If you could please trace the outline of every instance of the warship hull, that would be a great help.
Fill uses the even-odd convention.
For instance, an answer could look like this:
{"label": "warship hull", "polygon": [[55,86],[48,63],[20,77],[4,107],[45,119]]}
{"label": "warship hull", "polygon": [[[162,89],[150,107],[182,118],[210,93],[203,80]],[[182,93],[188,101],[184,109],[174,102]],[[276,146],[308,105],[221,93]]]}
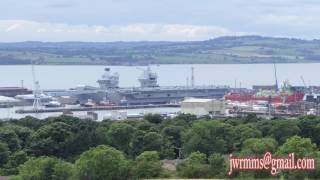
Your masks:
{"label": "warship hull", "polygon": [[188,97],[201,98],[208,98],[219,99],[223,98],[225,94],[229,93],[229,88],[225,87],[199,87],[189,88],[177,87],[175,88],[148,88],[126,89],[121,89],[108,91],[106,94],[106,99],[116,104],[138,105],[151,104],[160,104],[177,103]]}

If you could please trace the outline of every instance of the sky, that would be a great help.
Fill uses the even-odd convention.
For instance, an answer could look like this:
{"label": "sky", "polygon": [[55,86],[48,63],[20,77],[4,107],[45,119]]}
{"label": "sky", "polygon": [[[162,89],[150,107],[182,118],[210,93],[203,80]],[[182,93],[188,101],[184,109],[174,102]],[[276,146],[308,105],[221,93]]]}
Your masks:
{"label": "sky", "polygon": [[122,41],[185,41],[204,40],[224,36],[257,35],[277,37],[289,37],[305,39],[320,39],[320,0],[0,0],[0,42],[39,41],[82,41],[99,42]]}

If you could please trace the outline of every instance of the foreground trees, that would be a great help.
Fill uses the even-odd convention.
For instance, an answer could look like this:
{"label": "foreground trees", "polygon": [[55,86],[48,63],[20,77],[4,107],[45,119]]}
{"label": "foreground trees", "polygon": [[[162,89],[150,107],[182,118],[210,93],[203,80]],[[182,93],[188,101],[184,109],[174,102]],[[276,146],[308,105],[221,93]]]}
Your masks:
{"label": "foreground trees", "polygon": [[245,156],[260,156],[267,152],[269,152],[273,153],[276,151],[277,147],[277,142],[275,139],[271,138],[252,138],[245,140],[243,144],[241,154]]}
{"label": "foreground trees", "polygon": [[6,143],[0,143],[0,165],[2,165],[6,163],[9,157],[10,153],[8,146]]}
{"label": "foreground trees", "polygon": [[177,171],[179,176],[187,178],[209,178],[210,176],[210,167],[206,162],[206,154],[205,154],[198,152],[194,152],[189,155],[189,156],[184,162],[180,163],[177,167]]}
{"label": "foreground trees", "polygon": [[233,143],[234,143],[234,139],[236,135],[234,129],[231,125],[214,121],[199,121],[194,123],[190,129],[185,133],[184,138],[184,144],[183,148],[186,154],[190,154],[190,153],[198,151],[207,155],[214,153],[225,153],[232,149]]}
{"label": "foreground trees", "polygon": [[67,151],[67,145],[68,141],[72,134],[71,130],[71,126],[65,123],[61,122],[55,122],[50,124],[43,126],[34,133],[31,137],[29,146],[32,153],[36,156],[51,156],[66,157],[64,153],[68,152]]}
{"label": "foreground trees", "polygon": [[128,154],[130,153],[130,143],[136,130],[135,128],[128,124],[124,123],[113,123],[106,133],[107,142],[112,146]]}
{"label": "foreground trees", "polygon": [[19,174],[19,176],[15,178],[17,179],[30,180],[40,180],[44,179],[49,180],[64,180],[71,179],[71,178],[73,174],[73,165],[71,164],[55,158],[45,157],[41,157],[39,158],[33,158],[29,160],[24,164],[20,167]]}
{"label": "foreground trees", "polygon": [[204,154],[199,152],[192,152],[186,160],[178,165],[177,168],[178,175],[181,177],[190,178],[221,178],[226,177],[227,171],[227,165],[225,159],[221,154],[215,153],[211,155],[207,158],[208,157]]}
{"label": "foreground trees", "polygon": [[75,162],[75,166],[76,178],[80,180],[98,180],[109,179],[118,180],[127,179],[128,173],[128,162],[125,157],[123,153],[119,151],[114,148],[102,145],[91,149],[81,154],[80,158]]}
{"label": "foreground trees", "polygon": [[[316,149],[316,145],[312,143],[310,139],[306,138],[302,138],[298,136],[294,136],[290,138],[289,138],[278,150],[276,154],[278,156],[288,156],[289,153],[295,153],[295,158],[298,159],[298,158],[311,157],[317,158]],[[284,172],[283,175],[288,179],[303,179],[307,177],[313,177],[315,172],[311,172],[294,170],[292,171]]]}
{"label": "foreground trees", "polygon": [[22,151],[18,151],[13,153],[12,153],[9,157],[7,162],[3,164],[2,168],[1,169],[1,174],[4,175],[14,175],[18,174],[19,170],[19,166],[25,163],[29,158],[26,152]]}
{"label": "foreground trees", "polygon": [[133,164],[132,165],[132,172],[135,177],[135,178],[139,179],[152,178],[160,177],[163,171],[162,166],[162,164],[160,160],[159,153],[155,151],[146,151],[144,152],[136,158],[136,162]]}
{"label": "foreground trees", "polygon": [[[199,119],[191,115],[181,115],[172,119],[164,119],[158,115],[147,115],[144,120],[113,121],[107,120],[100,122],[79,119],[66,116],[41,120],[29,117],[18,120],[0,122],[0,174],[5,176],[16,175],[17,179],[135,179],[168,177],[203,178],[226,178],[228,169],[228,158],[231,153],[237,157],[252,156],[261,156],[266,152],[272,152],[274,156],[285,157],[292,152],[298,157],[310,156],[318,159],[317,171],[281,171],[278,177],[285,177],[291,179],[297,179],[307,177],[316,179],[320,177],[319,129],[320,125],[320,118],[313,116],[302,117],[296,120],[278,119],[267,120],[251,115],[246,117],[219,119]],[[233,177],[252,178],[270,178],[270,171],[244,172],[235,172]]]}

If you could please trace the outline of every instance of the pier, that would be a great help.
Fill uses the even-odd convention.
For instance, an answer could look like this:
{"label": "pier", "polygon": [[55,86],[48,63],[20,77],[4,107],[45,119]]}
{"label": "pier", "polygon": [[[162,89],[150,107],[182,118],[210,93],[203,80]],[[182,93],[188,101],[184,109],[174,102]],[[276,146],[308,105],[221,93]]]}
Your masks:
{"label": "pier", "polygon": [[180,107],[180,105],[178,104],[158,104],[156,105],[138,105],[120,106],[100,106],[88,107],[84,107],[60,108],[47,108],[35,110],[36,109],[27,109],[29,110],[22,109],[16,110],[16,113],[20,114],[39,113],[61,112],[71,111],[94,111],[113,110],[132,109],[152,108],[167,108]]}

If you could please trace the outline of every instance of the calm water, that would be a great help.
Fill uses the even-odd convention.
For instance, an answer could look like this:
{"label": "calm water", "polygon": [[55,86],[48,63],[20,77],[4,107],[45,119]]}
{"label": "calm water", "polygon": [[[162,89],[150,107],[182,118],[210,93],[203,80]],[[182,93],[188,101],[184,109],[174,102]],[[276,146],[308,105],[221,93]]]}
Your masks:
{"label": "calm water", "polygon": [[[228,85],[234,87],[236,81],[239,88],[241,82],[241,87],[250,87],[253,85],[274,84],[274,73],[272,64],[238,64],[236,65],[167,65],[151,66],[152,70],[158,73],[158,79],[160,86],[165,86],[186,85],[187,78],[191,79],[191,67],[195,67],[195,81],[196,85]],[[70,88],[79,85],[85,85],[98,86],[96,82],[99,77],[103,74],[104,66],[35,66],[35,70],[36,78],[40,81],[41,89],[53,89]],[[303,76],[308,85],[320,85],[320,64],[277,64],[279,82],[287,80],[294,85],[302,85],[301,76]],[[25,87],[33,88],[31,66],[0,66],[0,86],[20,86],[23,79]],[[110,66],[112,71],[120,73],[120,86],[139,86],[137,79],[142,72],[139,68],[145,67],[127,66]]]}

